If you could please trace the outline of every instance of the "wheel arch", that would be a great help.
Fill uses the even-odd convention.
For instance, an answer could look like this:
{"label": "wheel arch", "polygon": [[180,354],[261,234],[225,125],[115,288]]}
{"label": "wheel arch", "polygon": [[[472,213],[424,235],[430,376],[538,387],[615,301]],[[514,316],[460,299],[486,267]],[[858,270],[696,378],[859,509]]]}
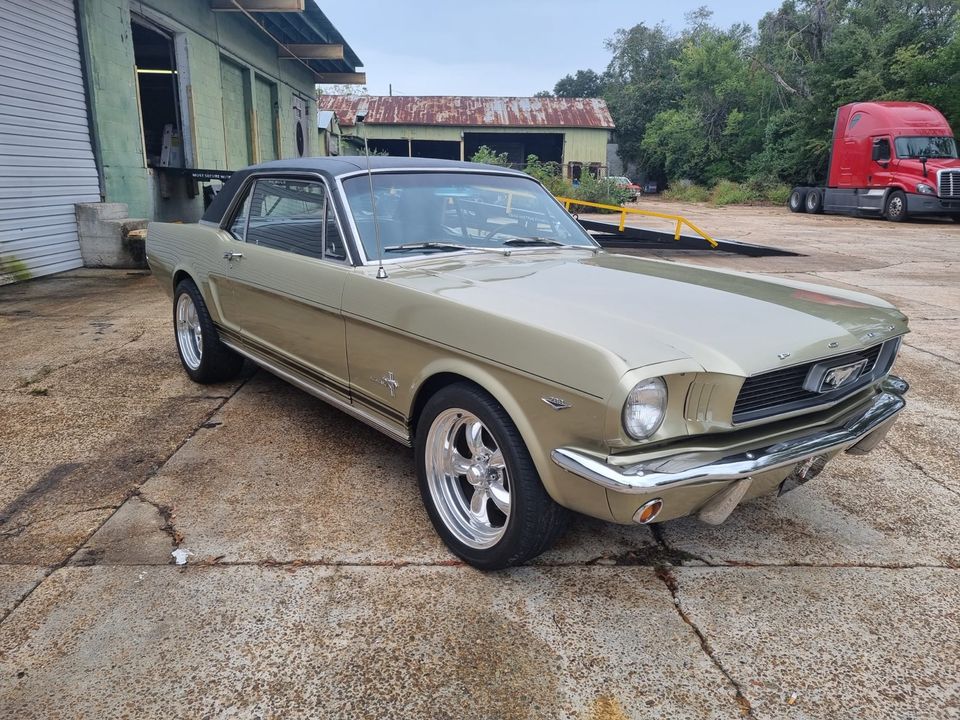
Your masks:
{"label": "wheel arch", "polygon": [[492,371],[460,358],[447,358],[427,365],[413,384],[412,399],[408,413],[408,421],[411,437],[415,441],[418,422],[424,408],[430,397],[443,388],[459,382],[471,384],[490,395],[506,412],[516,427],[527,448],[548,493],[556,499],[560,495],[553,486],[553,475],[548,458],[550,449],[542,446],[526,412],[501,380]]}
{"label": "wheel arch", "polygon": [[171,292],[175,291],[177,287],[183,280],[188,279],[197,284],[197,281],[189,271],[181,267],[176,269],[172,275],[172,283]]}

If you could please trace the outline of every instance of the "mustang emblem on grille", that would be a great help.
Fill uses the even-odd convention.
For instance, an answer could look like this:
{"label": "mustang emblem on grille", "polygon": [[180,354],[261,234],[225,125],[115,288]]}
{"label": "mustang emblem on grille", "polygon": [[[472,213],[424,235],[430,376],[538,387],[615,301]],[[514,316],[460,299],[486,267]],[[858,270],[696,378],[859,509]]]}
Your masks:
{"label": "mustang emblem on grille", "polygon": [[867,359],[862,359],[841,365],[831,366],[826,362],[816,364],[809,372],[802,387],[808,391],[820,393],[832,392],[856,381],[860,376],[867,363]]}

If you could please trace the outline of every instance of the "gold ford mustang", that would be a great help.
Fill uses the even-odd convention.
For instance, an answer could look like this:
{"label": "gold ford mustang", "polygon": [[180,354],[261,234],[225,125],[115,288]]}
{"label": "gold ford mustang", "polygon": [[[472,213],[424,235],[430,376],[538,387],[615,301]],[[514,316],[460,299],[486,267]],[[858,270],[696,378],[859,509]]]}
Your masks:
{"label": "gold ford mustang", "polygon": [[362,157],[271,162],[235,173],[198,224],[150,224],[147,255],[156,279],[172,298],[176,345],[185,370],[197,383],[219,382],[237,375],[244,357],[414,449],[421,495],[437,532],[457,556],[486,570],[520,563],[546,550],[563,531],[571,510],[618,523],[653,523],[695,513],[703,522],[721,523],[743,499],[792,489],[812,478],[838,453],[865,454],[880,441],[903,406],[907,383],[889,374],[907,325],[905,316],[882,300],[843,290],[606,253],[535,180],[519,172],[477,164],[374,157],[369,175]]}

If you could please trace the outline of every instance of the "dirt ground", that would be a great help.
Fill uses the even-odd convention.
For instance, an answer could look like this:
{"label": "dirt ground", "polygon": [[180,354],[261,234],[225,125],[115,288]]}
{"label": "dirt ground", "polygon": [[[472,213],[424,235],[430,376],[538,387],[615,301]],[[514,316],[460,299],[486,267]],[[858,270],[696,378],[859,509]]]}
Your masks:
{"label": "dirt ground", "polygon": [[[751,258],[707,252],[653,251],[670,260],[773,274],[880,294],[911,316],[911,328],[894,371],[912,383],[908,408],[883,444],[869,456],[839,458],[816,480],[781,498],[748,502],[719,528],[686,519],[648,527],[621,527],[581,518],[560,545],[527,567],[486,575],[456,562],[437,539],[419,502],[410,452],[255,367],[236,383],[203,387],[192,384],[180,369],[173,343],[169,301],[145,273],[85,270],[0,289],[0,718],[584,718],[931,718],[960,716],[960,225],[934,221],[903,224],[791,214],[780,208],[681,206],[643,199],[638,206],[683,213],[714,236],[795,250],[797,257]],[[188,557],[184,567],[171,564],[174,548]]]}

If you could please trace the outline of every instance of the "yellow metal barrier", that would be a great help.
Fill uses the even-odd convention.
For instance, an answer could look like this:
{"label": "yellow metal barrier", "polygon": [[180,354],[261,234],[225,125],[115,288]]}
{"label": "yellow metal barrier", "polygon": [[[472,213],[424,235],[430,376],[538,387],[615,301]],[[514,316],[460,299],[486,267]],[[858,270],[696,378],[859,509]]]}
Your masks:
{"label": "yellow metal barrier", "polygon": [[704,231],[682,216],[660,213],[648,210],[644,210],[591,202],[564,197],[557,197],[569,213],[571,205],[591,207],[615,211],[620,214],[619,231],[624,231],[627,214],[634,214],[675,221],[674,239],[679,241],[681,228],[684,224],[707,241],[713,249],[719,245]]}

